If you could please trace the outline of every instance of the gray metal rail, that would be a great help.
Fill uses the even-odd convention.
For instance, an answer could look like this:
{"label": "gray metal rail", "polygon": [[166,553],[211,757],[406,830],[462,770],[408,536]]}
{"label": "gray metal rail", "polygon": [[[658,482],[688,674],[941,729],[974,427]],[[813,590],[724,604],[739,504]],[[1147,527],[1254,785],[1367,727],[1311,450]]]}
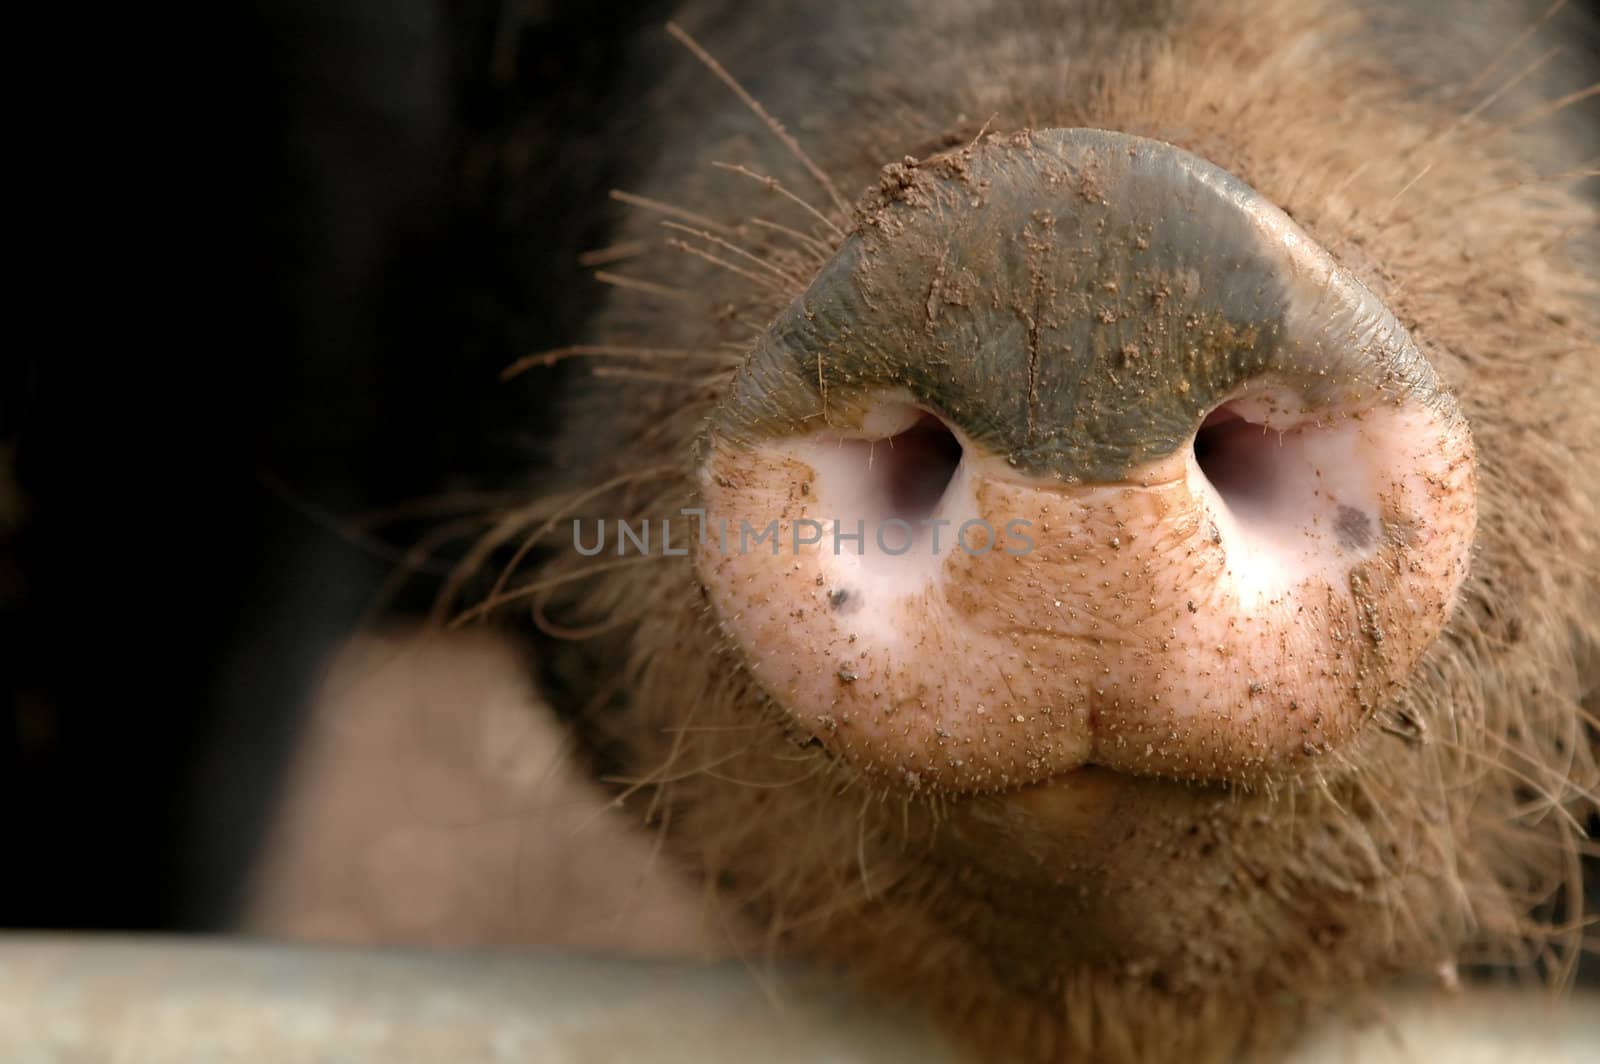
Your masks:
{"label": "gray metal rail", "polygon": [[[750,970],[730,964],[704,965],[557,955],[480,954],[295,946],[243,940],[0,934],[0,1060],[13,1064],[92,1061],[281,1064],[294,1061],[591,1064],[616,1061],[955,1062],[964,1059],[920,1024],[854,999],[815,976]],[[1358,1027],[1329,1028],[1308,1041],[1296,1061],[1526,1061],[1530,1064],[1600,1060],[1600,995],[1579,995],[1556,1002],[1535,992],[1473,990],[1450,996],[1407,994],[1386,1002],[1386,1019]]]}

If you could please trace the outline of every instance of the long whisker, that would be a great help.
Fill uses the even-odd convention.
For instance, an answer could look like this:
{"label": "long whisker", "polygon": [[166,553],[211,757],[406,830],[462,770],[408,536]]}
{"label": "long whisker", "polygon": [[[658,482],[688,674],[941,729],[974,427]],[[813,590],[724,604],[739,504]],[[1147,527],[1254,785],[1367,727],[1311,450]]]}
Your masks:
{"label": "long whisker", "polygon": [[766,270],[782,280],[792,285],[803,283],[800,279],[768,261],[729,241],[716,236],[708,232],[670,221],[661,222],[663,227],[695,236],[708,241]]}
{"label": "long whisker", "polygon": [[454,566],[440,566],[432,563],[433,556],[446,544],[465,535],[483,523],[479,516],[457,517],[432,529],[418,540],[407,552],[403,560],[386,576],[374,597],[372,606],[362,614],[361,628],[369,627],[379,619],[397,594],[417,574],[438,572],[446,577],[454,573]]}
{"label": "long whisker", "polygon": [[490,591],[489,597],[493,598],[502,592],[511,575],[537,543],[554,528],[557,523],[587,502],[625,484],[630,484],[656,477],[667,477],[677,472],[676,467],[659,465],[612,478],[567,500],[560,506],[535,530],[523,539],[511,558],[502,569]]}
{"label": "long whisker", "polygon": [[1496,133],[1508,131],[1529,123],[1548,117],[1570,106],[1600,94],[1600,81],[1534,108],[1493,128],[1492,132]]}
{"label": "long whisker", "polygon": [[794,229],[763,218],[752,218],[749,223],[754,226],[770,230],[789,237],[813,252],[819,261],[831,253],[831,249],[825,243]]}
{"label": "long whisker", "polygon": [[528,598],[545,590],[590,577],[596,574],[659,560],[660,555],[638,554],[559,574],[512,588],[497,596],[488,597],[482,602],[459,613],[449,621],[447,628],[458,628],[489,615],[512,602]]}
{"label": "long whisker", "polygon": [[634,258],[647,252],[650,247],[648,241],[634,240],[593,249],[579,255],[577,261],[581,267],[590,268]]}
{"label": "long whisker", "polygon": [[[1600,176],[1600,167],[1590,165],[1586,167],[1554,174],[1538,175],[1519,181],[1499,186],[1461,198],[1452,205],[1470,203],[1539,185],[1556,184],[1567,181],[1578,180]],[[1570,228],[1564,232],[1570,233]]]}
{"label": "long whisker", "polygon": [[706,216],[666,202],[620,190],[612,189],[609,194],[611,198],[618,201],[685,221],[703,228],[720,232],[732,232],[731,228]]}
{"label": "long whisker", "polygon": [[1567,0],[1555,0],[1540,16],[1527,26],[1502,48],[1498,54],[1469,82],[1460,91],[1459,96],[1464,97],[1471,94],[1534,34],[1565,6]]}
{"label": "long whisker", "polygon": [[568,359],[578,357],[635,357],[645,359],[688,359],[701,358],[718,362],[727,362],[727,356],[718,353],[691,348],[664,348],[602,344],[598,345],[570,345],[528,355],[518,359],[501,371],[500,380],[507,381],[533,368],[549,367]]}
{"label": "long whisker", "polygon": [[[263,484],[287,505],[311,521],[372,557],[399,564],[407,562],[412,556],[410,551],[387,542],[372,533],[366,523],[359,521],[345,521],[291,489],[283,480],[269,470],[261,469],[257,473]],[[413,571],[445,576],[446,570],[427,564],[420,564]]]}
{"label": "long whisker", "polygon": [[608,271],[596,271],[592,276],[596,280],[609,285],[675,300],[685,300],[691,294],[686,290],[658,283],[616,274]]}
{"label": "long whisker", "polygon": [[743,165],[714,161],[710,164],[716,168],[732,172],[762,184],[770,190],[782,196],[803,209],[837,236],[843,238],[846,232],[836,223],[803,199],[791,192],[778,179],[761,173]]}
{"label": "long whisker", "polygon": [[370,511],[349,521],[350,528],[368,532],[395,522],[409,519],[475,512],[482,516],[508,505],[522,501],[524,494],[511,492],[455,491],[415,498],[396,505]]}
{"label": "long whisker", "polygon": [[592,372],[596,378],[609,379],[626,379],[678,385],[686,385],[698,382],[682,375],[659,371],[621,367],[606,366],[597,368]]}
{"label": "long whisker", "polygon": [[770,290],[782,293],[789,291],[786,287],[771,279],[740,267],[709,252],[676,238],[666,241],[669,246],[702,259],[709,263]]}
{"label": "long whisker", "polygon": [[[1441,130],[1418,144],[1406,153],[1407,158],[1429,148],[1436,148],[1498,100],[1502,96],[1535,72],[1561,51],[1559,46],[1548,50],[1483,98],[1476,104],[1459,115]],[[1380,220],[1385,219],[1402,197],[1433,169],[1434,160],[1429,159],[1422,167],[1392,198],[1379,216]]]}
{"label": "long whisker", "polygon": [[694,54],[696,58],[736,94],[747,107],[760,118],[769,130],[802,165],[826,192],[842,217],[849,217],[849,206],[833,182],[800,146],[793,136],[708,53],[685,31],[674,22],[668,22],[667,31]]}
{"label": "long whisker", "polygon": [[1458,129],[1484,111],[1506,93],[1530,76],[1562,50],[1558,45],[1550,49],[1538,57],[1473,106],[1462,113],[1437,135],[1418,146],[1423,147],[1444,141]]}

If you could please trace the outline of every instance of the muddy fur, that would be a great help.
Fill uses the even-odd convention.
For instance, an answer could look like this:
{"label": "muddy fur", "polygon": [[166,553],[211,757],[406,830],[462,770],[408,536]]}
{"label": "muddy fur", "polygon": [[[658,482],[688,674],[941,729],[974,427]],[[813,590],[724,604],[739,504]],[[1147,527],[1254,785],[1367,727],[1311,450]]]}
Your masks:
{"label": "muddy fur", "polygon": [[[1600,335],[1595,267],[1597,208],[1568,173],[1594,160],[1593,98],[1546,106],[1586,84],[1571,50],[1527,69],[1545,49],[1534,8],[1473,4],[1461,17],[1385,11],[1378,23],[1347,7],[1301,3],[950,3],[842,5],[836,14],[745,4],[684,14],[683,26],[794,139],[817,173],[699,57],[665,37],[645,48],[679,50],[672,74],[639,104],[659,127],[650,182],[633,190],[619,246],[642,240],[651,250],[603,267],[616,292],[584,345],[520,365],[582,359],[563,432],[564,474],[552,492],[495,516],[447,600],[466,619],[533,613],[553,694],[629,803],[660,830],[717,904],[749,915],[760,932],[743,949],[835,961],[873,990],[922,1002],[963,1040],[1024,1059],[1220,1059],[1281,1044],[1307,1011],[1409,978],[1453,980],[1460,968],[1495,963],[1562,985],[1581,951],[1583,830],[1600,794],[1594,702],[1600,678]],[[570,519],[668,518],[688,541],[698,437],[742,356],[858,220],[856,202],[931,156],[1022,129],[1080,126],[1120,130],[1173,142],[1236,174],[1288,213],[1385,301],[1459,400],[1477,443],[1480,516],[1470,578],[1444,635],[1353,744],[1314,759],[1306,771],[1232,788],[1150,783],[1060,852],[1029,845],[1027,800],[887,792],[858,780],[798,734],[748,677],[685,556],[580,556],[570,548]]]}

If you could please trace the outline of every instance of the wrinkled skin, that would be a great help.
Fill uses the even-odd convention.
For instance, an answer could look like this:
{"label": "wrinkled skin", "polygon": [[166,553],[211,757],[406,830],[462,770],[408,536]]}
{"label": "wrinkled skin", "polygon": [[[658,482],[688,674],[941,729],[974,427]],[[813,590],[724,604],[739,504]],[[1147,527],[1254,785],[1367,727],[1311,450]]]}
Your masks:
{"label": "wrinkled skin", "polygon": [[[658,151],[621,237],[654,250],[607,267],[620,283],[581,353],[561,432],[564,473],[552,492],[505,516],[465,568],[492,573],[478,610],[534,611],[551,698],[688,868],[759,930],[753,946],[838,963],[871,990],[924,1004],[955,1034],[1000,1055],[1036,1059],[1226,1058],[1279,1045],[1307,1009],[1488,961],[1567,978],[1580,943],[1582,826],[1595,812],[1600,637],[1600,392],[1594,200],[1564,174],[1595,158],[1592,98],[1538,111],[1594,80],[1582,47],[1516,78],[1541,49],[1535,9],[1473,4],[1460,19],[1300,3],[931,3],[685,12],[681,24],[784,128],[766,121],[688,50],[652,96]],[[1247,541],[1184,508],[1207,467],[1192,455],[1205,418],[1282,374],[1239,355],[1255,322],[1229,317],[1218,346],[1153,374],[1147,396],[1088,390],[1021,405],[1068,355],[1043,347],[1016,378],[1018,344],[983,348],[999,368],[973,371],[966,348],[862,340],[934,333],[936,308],[983,341],[1010,267],[969,270],[957,295],[904,288],[960,211],[950,173],[975,169],[1000,198],[1058,130],[1112,130],[1183,149],[1242,182],[1391,315],[1419,360],[1400,391],[1374,376],[1356,408],[1292,388],[1329,425],[1372,434],[1380,472],[1427,482],[1402,505],[1392,484],[1369,514],[1330,508],[1318,533],[1332,560],[1301,591],[1226,597],[1206,545],[1235,550],[1231,579],[1249,583]],[[847,442],[891,437],[925,415],[957,439],[973,506],[1028,515],[1053,535],[1034,570],[953,553],[881,593],[902,606],[854,629],[826,559],[691,550],[581,556],[569,535],[571,521],[668,520],[675,545],[695,543],[693,510],[791,522],[829,485],[861,483],[827,471]],[[849,256],[872,261],[830,341],[806,331]],[[1047,586],[1074,588],[1085,617],[1069,654],[1033,610]],[[1082,433],[1039,442],[1035,411],[1051,424],[1099,416],[1123,445],[1089,455]],[[1225,364],[1234,375],[1167,421],[1124,412],[1214,385]],[[1294,638],[1249,627],[1283,602]],[[1234,652],[1252,663],[1234,688],[1211,684]],[[822,649],[859,639],[883,653],[843,662]],[[1156,499],[1143,526],[1107,490]],[[1291,438],[1293,426],[1245,402],[1238,414]],[[1222,622],[1183,636],[1199,597]],[[1383,437],[1366,410],[1412,410]],[[1172,543],[1188,536],[1199,560],[1171,571]],[[925,684],[903,717],[892,717],[909,676]],[[1098,694],[1072,701],[1073,681],[1105,676]],[[1307,477],[1339,464],[1308,451]],[[528,540],[502,568],[494,548]],[[1116,203],[1118,185],[1082,197]]]}

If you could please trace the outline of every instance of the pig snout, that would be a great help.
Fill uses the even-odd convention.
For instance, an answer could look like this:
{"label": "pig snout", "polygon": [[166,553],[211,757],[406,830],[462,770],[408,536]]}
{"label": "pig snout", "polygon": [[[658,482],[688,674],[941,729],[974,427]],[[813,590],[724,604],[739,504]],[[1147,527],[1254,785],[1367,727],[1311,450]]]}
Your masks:
{"label": "pig snout", "polygon": [[1453,399],[1390,311],[1283,213],[1229,173],[1166,143],[1099,130],[1048,130],[986,139],[960,152],[891,168],[858,209],[852,234],[761,339],[712,418],[702,449],[699,571],[722,626],[750,673],[802,734],[857,770],[891,787],[974,794],[1040,783],[1091,765],[1135,776],[1227,782],[1263,777],[1348,746],[1441,633],[1466,570],[1475,521],[1473,443]]}

